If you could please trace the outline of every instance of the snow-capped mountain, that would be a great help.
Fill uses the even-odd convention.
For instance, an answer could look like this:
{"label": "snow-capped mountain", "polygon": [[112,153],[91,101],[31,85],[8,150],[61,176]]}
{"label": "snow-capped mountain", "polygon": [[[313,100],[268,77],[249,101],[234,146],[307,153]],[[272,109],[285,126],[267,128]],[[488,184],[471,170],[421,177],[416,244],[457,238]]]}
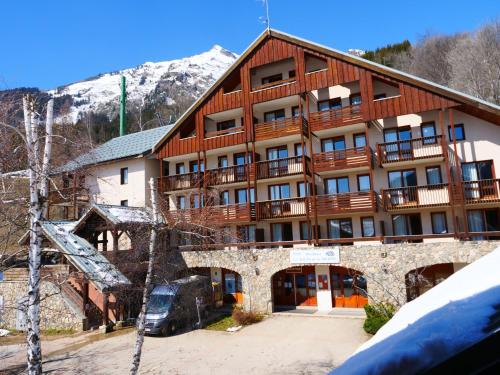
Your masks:
{"label": "snow-capped mountain", "polygon": [[197,55],[175,60],[159,62],[147,62],[136,67],[110,73],[103,74],[96,77],[57,88],[47,92],[57,98],[71,98],[69,106],[63,107],[58,115],[58,120],[73,123],[78,121],[84,113],[91,111],[95,113],[104,114],[110,119],[117,115],[119,106],[120,86],[120,75],[126,76],[127,99],[127,111],[153,104],[175,105],[176,101],[181,100],[192,101],[199,96],[237,59],[237,55],[215,44],[210,50]]}

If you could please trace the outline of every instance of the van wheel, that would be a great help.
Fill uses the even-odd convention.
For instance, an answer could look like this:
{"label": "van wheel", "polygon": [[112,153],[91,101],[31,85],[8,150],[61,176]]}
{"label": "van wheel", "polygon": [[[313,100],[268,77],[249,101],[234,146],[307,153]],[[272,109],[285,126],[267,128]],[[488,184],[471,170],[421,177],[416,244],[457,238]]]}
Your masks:
{"label": "van wheel", "polygon": [[167,327],[168,335],[170,336],[176,333],[177,327],[175,322],[170,322]]}
{"label": "van wheel", "polygon": [[160,331],[161,336],[165,337],[169,335],[169,326],[165,326],[167,327],[162,327]]}

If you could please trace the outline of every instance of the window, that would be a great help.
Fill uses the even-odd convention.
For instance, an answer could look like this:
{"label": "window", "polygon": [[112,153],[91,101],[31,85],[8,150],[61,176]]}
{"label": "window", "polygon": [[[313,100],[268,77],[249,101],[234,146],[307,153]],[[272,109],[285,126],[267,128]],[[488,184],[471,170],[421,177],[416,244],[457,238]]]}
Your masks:
{"label": "window", "polygon": [[121,185],[128,184],[128,168],[126,167],[120,169],[120,183]]}
{"label": "window", "polygon": [[271,225],[271,239],[273,242],[292,241],[293,241],[293,235],[292,224],[290,223],[274,223],[272,224]]}
{"label": "window", "polygon": [[221,191],[219,195],[219,201],[220,205],[229,205],[229,191]]}
{"label": "window", "polygon": [[409,214],[405,215],[392,215],[393,232],[395,236],[420,235],[422,234],[422,230],[420,214]]}
{"label": "window", "polygon": [[261,81],[263,85],[279,81],[283,80],[282,72],[278,74],[275,74],[270,76],[264,77],[263,77]]}
{"label": "window", "polygon": [[346,146],[345,142],[345,138],[343,136],[339,137],[338,137],[326,139],[322,139],[321,142],[321,146],[322,152],[329,152],[341,150],[345,150]]}
{"label": "window", "polygon": [[299,107],[300,106],[293,106],[291,110],[292,110],[292,117],[296,118],[300,116]]}
{"label": "window", "polygon": [[341,109],[342,107],[341,99],[342,98],[338,97],[336,98],[318,101],[318,111],[325,111],[330,110]]}
{"label": "window", "polygon": [[433,234],[441,234],[448,233],[447,225],[446,214],[445,212],[432,212],[431,215],[432,230]]}
{"label": "window", "polygon": [[228,160],[227,156],[219,156],[218,159],[218,167],[220,168],[224,168],[228,167]]}
{"label": "window", "polygon": [[357,148],[365,147],[366,145],[366,135],[363,133],[358,133],[360,134],[355,134],[353,135],[353,139],[354,147]]}
{"label": "window", "polygon": [[350,100],[350,104],[351,106],[360,105],[362,101],[360,93],[353,93],[355,94],[351,94],[349,98]]}
{"label": "window", "polygon": [[269,199],[272,200],[286,199],[290,198],[290,188],[289,184],[281,184],[279,185],[273,185],[269,186]]}
{"label": "window", "polygon": [[333,178],[325,179],[324,186],[325,194],[331,194],[346,193],[350,191],[349,186],[349,178],[347,177],[339,177],[337,178]]}
{"label": "window", "polygon": [[361,192],[369,192],[371,189],[371,185],[370,176],[368,175],[358,175],[357,177],[358,187],[358,191]]}
{"label": "window", "polygon": [[328,233],[328,238],[333,239],[349,238],[353,238],[353,234],[352,223],[351,219],[331,219],[327,221]]}
{"label": "window", "polygon": [[[303,156],[302,144],[300,143],[298,143],[294,145],[295,156]],[[304,143],[304,148],[307,155],[307,147]]]}
{"label": "window", "polygon": [[289,78],[294,78],[296,75],[296,71],[294,70],[290,70],[288,73]]}
{"label": "window", "polygon": [[127,207],[128,205],[128,200],[121,200],[120,202],[120,206],[122,206]]}
{"label": "window", "polygon": [[[199,208],[204,207],[204,199],[203,194],[199,195],[198,194],[194,194],[192,195],[191,196],[191,208]],[[200,198],[201,196],[201,200]]]}
{"label": "window", "polygon": [[310,238],[310,232],[309,223],[306,221],[301,221],[300,224],[300,239],[303,240],[309,240]]}
{"label": "window", "polygon": [[185,164],[183,163],[177,163],[176,166],[176,174],[185,174],[186,172],[185,168]]}
{"label": "window", "polygon": [[[234,154],[233,159],[233,165],[245,165],[245,153],[237,153],[239,154]],[[250,152],[248,155],[248,162],[251,163],[252,163],[252,155]]]}
{"label": "window", "polygon": [[177,209],[185,209],[186,207],[186,197],[182,195],[178,196],[177,197]]}
{"label": "window", "polygon": [[281,119],[285,119],[285,110],[283,109],[278,109],[278,110],[267,112],[264,113],[264,120],[265,122],[281,120]]}
{"label": "window", "polygon": [[410,127],[404,127],[400,128],[384,129],[384,142],[389,143],[385,145],[385,158],[391,161],[396,160],[400,160],[411,159],[413,156],[413,154],[411,142],[412,136]]}
{"label": "window", "polygon": [[[482,210],[467,210],[467,220],[470,233],[471,232],[500,231],[500,220],[499,213],[498,209],[484,209]],[[473,236],[473,239],[482,239],[482,236]]]}
{"label": "window", "polygon": [[234,118],[233,120],[230,120],[219,122],[218,121],[216,125],[217,131],[221,131],[231,129],[236,127],[236,124]]}
{"label": "window", "polygon": [[288,151],[287,146],[278,146],[280,147],[275,147],[267,149],[267,158],[268,160],[272,160],[283,159],[288,157]]}
{"label": "window", "polygon": [[436,135],[435,123],[433,122],[429,122],[427,123],[422,123],[421,126],[421,135],[423,139],[423,144],[426,145],[430,144],[434,144],[437,142]]}
{"label": "window", "polygon": [[374,100],[385,99],[387,97],[386,93],[381,93],[374,95]]}
{"label": "window", "polygon": [[487,161],[470,162],[466,163],[462,163],[461,170],[462,168],[462,177],[464,181],[469,181],[488,180],[494,178],[493,167],[493,160],[485,160]]}
{"label": "window", "polygon": [[[190,172],[198,172],[198,161],[191,161],[189,162]],[[205,171],[204,170],[204,163],[202,160],[200,163],[201,168],[200,169],[201,172]]]}
{"label": "window", "polygon": [[[248,203],[247,190],[246,188],[242,188],[244,189],[239,189],[235,190],[235,202],[238,204]],[[254,188],[250,188],[250,203],[255,203],[255,192]]]}
{"label": "window", "polygon": [[256,226],[254,225],[243,225],[241,226],[237,226],[237,230],[239,241],[243,243],[251,243],[256,242]]}
{"label": "window", "polygon": [[[456,141],[461,141],[465,140],[464,124],[457,124],[455,126],[454,124]],[[448,133],[450,142],[454,141],[453,140],[452,127],[450,126],[448,126]]]}
{"label": "window", "polygon": [[297,193],[298,197],[301,197],[310,196],[311,187],[311,183],[298,182],[297,185]]}
{"label": "window", "polygon": [[375,235],[375,229],[374,218],[372,217],[362,217],[361,220],[362,237],[374,237]]}
{"label": "window", "polygon": [[416,170],[412,169],[413,170],[406,170],[394,171],[388,172],[389,184],[389,188],[399,188],[403,187],[416,186],[417,184]]}
{"label": "window", "polygon": [[426,171],[427,185],[435,185],[440,184],[442,183],[442,179],[441,170],[439,166],[433,166],[429,167],[426,167]]}

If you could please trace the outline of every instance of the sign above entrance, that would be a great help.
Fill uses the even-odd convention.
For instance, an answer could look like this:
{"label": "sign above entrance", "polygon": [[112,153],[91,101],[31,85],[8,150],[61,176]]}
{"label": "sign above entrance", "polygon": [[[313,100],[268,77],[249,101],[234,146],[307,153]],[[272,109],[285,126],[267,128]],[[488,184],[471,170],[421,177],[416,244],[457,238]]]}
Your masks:
{"label": "sign above entrance", "polygon": [[290,264],[340,264],[340,250],[338,246],[333,247],[315,248],[290,249]]}

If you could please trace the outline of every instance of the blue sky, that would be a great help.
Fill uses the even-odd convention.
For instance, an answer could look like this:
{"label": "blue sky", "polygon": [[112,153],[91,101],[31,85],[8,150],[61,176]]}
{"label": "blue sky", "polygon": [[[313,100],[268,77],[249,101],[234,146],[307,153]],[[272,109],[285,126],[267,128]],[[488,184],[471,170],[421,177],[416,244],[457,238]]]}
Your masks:
{"label": "blue sky", "polygon": [[[217,44],[240,54],[265,28],[258,18],[266,14],[260,0],[163,0],[105,0],[65,1],[13,0],[0,3],[0,89],[28,86],[51,88],[102,73],[134,66],[147,61],[159,61],[188,56],[204,51]],[[369,49],[407,39],[413,42],[426,32],[447,33],[473,30],[483,23],[500,15],[500,3],[496,0],[476,0],[472,2],[463,0],[378,1],[364,0],[351,1],[315,0],[270,0],[271,27],[342,50],[353,48]]]}

